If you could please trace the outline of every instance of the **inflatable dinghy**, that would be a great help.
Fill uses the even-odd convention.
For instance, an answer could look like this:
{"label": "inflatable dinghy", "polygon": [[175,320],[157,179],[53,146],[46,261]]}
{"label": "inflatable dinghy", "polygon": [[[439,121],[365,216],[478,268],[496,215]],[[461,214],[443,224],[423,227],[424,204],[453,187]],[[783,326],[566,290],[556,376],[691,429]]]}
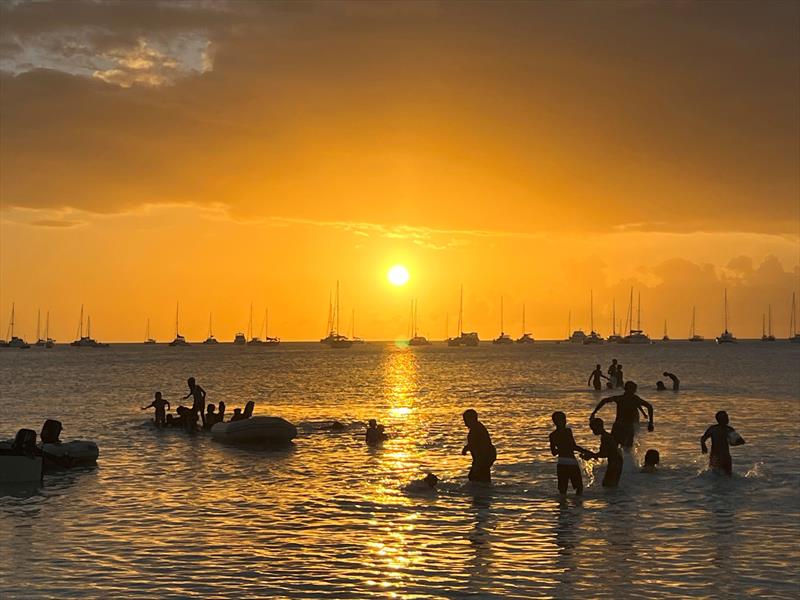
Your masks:
{"label": "inflatable dinghy", "polygon": [[49,443],[45,443],[40,446],[45,460],[45,468],[51,467],[65,468],[69,468],[96,464],[99,454],[99,449],[96,443],[92,441],[74,440],[69,442]]}
{"label": "inflatable dinghy", "polygon": [[10,484],[40,482],[42,478],[43,462],[42,457],[36,446],[36,434],[33,430],[21,429],[12,442],[0,443],[0,484]]}
{"label": "inflatable dinghy", "polygon": [[275,444],[288,443],[297,436],[297,430],[294,425],[282,418],[276,417],[257,416],[232,422],[216,423],[211,429],[211,433],[214,440],[233,444],[253,444],[257,443],[268,444]]}

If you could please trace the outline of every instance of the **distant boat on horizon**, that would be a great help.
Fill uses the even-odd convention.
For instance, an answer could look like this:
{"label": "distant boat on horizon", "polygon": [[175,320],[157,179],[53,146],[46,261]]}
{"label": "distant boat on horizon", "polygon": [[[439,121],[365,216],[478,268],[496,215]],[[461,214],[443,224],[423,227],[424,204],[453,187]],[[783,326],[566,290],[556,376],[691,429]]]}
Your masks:
{"label": "distant boat on horizon", "polygon": [[667,332],[667,320],[665,320],[664,323],[664,332],[662,337],[662,341],[670,341],[670,339]]}
{"label": "distant boat on horizon", "polygon": [[630,298],[628,312],[628,322],[630,325],[629,334],[623,338],[623,343],[628,344],[651,344],[652,341],[648,335],[644,333],[641,327],[641,292],[638,293],[637,324],[637,329],[632,329],[633,303],[633,287],[631,287]]}
{"label": "distant boat on horizon", "polygon": [[340,301],[339,282],[337,279],[336,286],[335,304],[331,303],[330,294],[329,299],[328,335],[320,341],[326,344],[331,348],[338,349],[342,349],[351,347],[353,342],[345,336],[339,333],[340,317]]}
{"label": "distant boat on horizon", "polygon": [[522,312],[522,334],[515,342],[518,344],[531,344],[535,343],[535,339],[533,338],[532,333],[526,332],[526,310],[525,303],[523,303]]}
{"label": "distant boat on horizon", "polygon": [[586,339],[586,335],[582,329],[578,329],[574,331],[571,331],[571,309],[568,313],[568,326],[567,330],[568,334],[567,342],[574,343],[583,344],[585,339]]}
{"label": "distant boat on horizon", "polygon": [[212,327],[212,315],[213,314],[209,313],[209,318],[208,335],[206,339],[203,343],[205,345],[215,345],[219,343],[217,339],[214,337]]}
{"label": "distant boat on horizon", "polygon": [[70,343],[70,346],[75,347],[109,348],[109,343],[101,343],[91,337],[91,320],[90,316],[86,316],[87,328],[87,335],[83,336],[83,328],[84,306],[82,303],[80,313],[80,319],[78,337],[79,338]]}
{"label": "distant boat on horizon", "polygon": [[730,343],[735,343],[738,341],[734,335],[728,330],[728,312],[727,289],[725,289],[724,294],[724,332],[719,335],[716,339],[717,344]]}
{"label": "distant boat on horizon", "polygon": [[607,338],[608,343],[623,343],[623,337],[616,332],[616,326],[615,297],[612,301],[612,334]]}
{"label": "distant boat on horizon", "polygon": [[9,332],[7,333],[8,341],[4,342],[4,347],[23,349],[29,349],[30,345],[22,338],[15,335],[14,331],[15,327],[15,303],[12,303],[11,317],[9,327]]}
{"label": "distant boat on horizon", "polygon": [[464,346],[473,347],[478,346],[479,342],[478,332],[463,332],[463,284],[460,289],[460,300],[458,326],[458,333],[459,331],[458,337],[448,338],[447,343],[449,347],[459,347]]}
{"label": "distant boat on horizon", "polygon": [[594,329],[593,316],[593,289],[590,292],[590,334],[583,339],[583,344],[604,344],[605,342],[602,336],[597,333]]}
{"label": "distant boat on horizon", "polygon": [[695,330],[696,320],[696,308],[694,305],[692,311],[692,316],[690,336],[688,341],[693,342],[704,342],[704,337],[700,335],[696,334],[696,328]]}
{"label": "distant boat on horizon", "polygon": [[168,345],[172,347],[183,346],[189,346],[190,344],[186,341],[185,337],[179,334],[179,304],[180,303],[176,302],[176,309],[175,332],[175,339]]}
{"label": "distant boat on horizon", "polygon": [[512,344],[513,340],[510,335],[504,332],[504,300],[502,295],[501,298],[501,303],[500,326],[500,335],[491,342],[496,345],[501,345]]}
{"label": "distant boat on horizon", "polygon": [[50,337],[49,332],[49,309],[46,315],[45,338],[45,348],[52,348],[55,346],[56,340]]}
{"label": "distant boat on horizon", "polygon": [[777,341],[775,337],[772,333],[771,305],[768,305],[768,323],[765,331],[765,316],[762,312],[762,333],[761,342],[772,342]]}
{"label": "distant boat on horizon", "polygon": [[150,319],[148,316],[146,323],[146,331],[145,338],[143,344],[148,345],[154,345],[156,344],[156,340],[151,337],[150,334]]}
{"label": "distant boat on horizon", "polygon": [[418,334],[417,325],[418,325],[417,306],[417,301],[415,298],[411,303],[411,335],[408,344],[410,346],[424,346],[431,345],[431,342],[425,337]]}
{"label": "distant boat on horizon", "polygon": [[352,309],[351,322],[351,339],[354,344],[366,344],[365,340],[355,335],[355,309]]}

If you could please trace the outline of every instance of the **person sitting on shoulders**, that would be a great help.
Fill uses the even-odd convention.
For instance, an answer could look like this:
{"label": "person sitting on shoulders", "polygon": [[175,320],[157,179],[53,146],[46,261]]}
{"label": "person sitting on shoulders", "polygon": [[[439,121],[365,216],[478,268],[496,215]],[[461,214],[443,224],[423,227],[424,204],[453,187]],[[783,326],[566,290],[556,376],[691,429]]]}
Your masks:
{"label": "person sitting on shoulders", "polygon": [[170,409],[170,403],[162,397],[162,393],[160,391],[155,393],[154,401],[142,408],[143,411],[151,407],[155,409],[155,413],[154,422],[157,427],[167,426],[166,413],[166,409]]}
{"label": "person sitting on shoulders", "polygon": [[657,466],[660,462],[660,455],[658,451],[654,449],[650,449],[645,453],[644,464],[641,469],[641,473],[647,473],[652,474],[657,472]]}

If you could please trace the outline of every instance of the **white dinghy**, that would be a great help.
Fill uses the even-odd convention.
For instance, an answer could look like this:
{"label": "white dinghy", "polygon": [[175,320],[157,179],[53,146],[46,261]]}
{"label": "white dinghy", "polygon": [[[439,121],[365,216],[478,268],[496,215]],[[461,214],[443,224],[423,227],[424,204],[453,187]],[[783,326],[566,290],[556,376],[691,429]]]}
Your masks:
{"label": "white dinghy", "polygon": [[236,444],[286,444],[295,438],[297,434],[297,428],[291,423],[280,417],[254,416],[249,418],[228,422],[217,423],[211,427],[211,433],[214,440],[227,443]]}

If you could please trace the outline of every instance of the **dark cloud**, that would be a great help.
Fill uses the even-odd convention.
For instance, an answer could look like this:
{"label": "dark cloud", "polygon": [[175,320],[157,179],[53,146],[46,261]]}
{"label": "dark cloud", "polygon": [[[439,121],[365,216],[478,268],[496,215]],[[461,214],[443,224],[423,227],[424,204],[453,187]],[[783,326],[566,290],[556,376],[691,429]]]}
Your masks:
{"label": "dark cloud", "polygon": [[33,2],[1,5],[0,51],[5,71],[0,78],[0,195],[5,205],[39,208],[68,207],[112,213],[145,203],[226,203],[234,214],[424,224],[433,227],[506,228],[510,214],[519,229],[611,229],[797,232],[800,152],[800,4],[787,2],[695,3],[283,3]]}
{"label": "dark cloud", "polygon": [[43,219],[33,221],[26,223],[29,225],[38,227],[55,228],[67,228],[74,227],[84,224],[79,221],[57,220]]}

